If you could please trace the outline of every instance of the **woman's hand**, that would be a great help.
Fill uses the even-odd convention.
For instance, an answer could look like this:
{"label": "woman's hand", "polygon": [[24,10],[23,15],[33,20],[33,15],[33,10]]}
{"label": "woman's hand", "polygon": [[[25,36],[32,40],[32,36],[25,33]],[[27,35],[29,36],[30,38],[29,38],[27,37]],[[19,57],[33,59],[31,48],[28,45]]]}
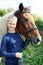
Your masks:
{"label": "woman's hand", "polygon": [[17,51],[16,56],[17,58],[21,58],[22,57],[22,53],[18,52]]}

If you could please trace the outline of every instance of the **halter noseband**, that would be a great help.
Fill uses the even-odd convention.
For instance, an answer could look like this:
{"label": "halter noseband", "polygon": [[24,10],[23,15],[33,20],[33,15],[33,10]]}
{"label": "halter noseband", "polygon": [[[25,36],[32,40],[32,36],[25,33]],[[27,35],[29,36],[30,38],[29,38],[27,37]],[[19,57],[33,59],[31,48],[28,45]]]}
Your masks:
{"label": "halter noseband", "polygon": [[30,29],[27,30],[24,24],[22,23],[24,22],[21,22],[23,26],[22,26],[25,32],[25,36],[29,34],[28,33],[32,32],[34,30],[38,28],[33,28],[29,30]]}

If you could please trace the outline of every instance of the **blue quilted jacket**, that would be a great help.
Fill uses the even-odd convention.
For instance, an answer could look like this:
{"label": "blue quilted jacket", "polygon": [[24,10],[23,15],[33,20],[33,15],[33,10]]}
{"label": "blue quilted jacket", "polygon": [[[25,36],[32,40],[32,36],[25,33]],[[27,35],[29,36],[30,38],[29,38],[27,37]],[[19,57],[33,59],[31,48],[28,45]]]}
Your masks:
{"label": "blue quilted jacket", "polygon": [[6,62],[9,63],[17,62],[18,58],[16,58],[16,53],[18,52],[22,52],[26,47],[28,43],[27,39],[24,43],[21,38],[17,32],[13,33],[8,33],[10,32],[6,33],[3,37],[1,45],[1,52],[0,50],[1,54],[0,52],[1,56],[6,57]]}

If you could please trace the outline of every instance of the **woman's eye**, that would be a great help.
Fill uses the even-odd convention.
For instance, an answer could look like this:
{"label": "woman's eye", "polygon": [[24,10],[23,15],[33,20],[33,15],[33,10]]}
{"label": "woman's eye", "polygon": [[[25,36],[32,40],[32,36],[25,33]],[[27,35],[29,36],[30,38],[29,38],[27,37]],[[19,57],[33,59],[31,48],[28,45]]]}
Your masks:
{"label": "woman's eye", "polygon": [[13,25],[15,25],[14,23]]}
{"label": "woman's eye", "polygon": [[12,25],[12,23],[8,23],[11,25]]}

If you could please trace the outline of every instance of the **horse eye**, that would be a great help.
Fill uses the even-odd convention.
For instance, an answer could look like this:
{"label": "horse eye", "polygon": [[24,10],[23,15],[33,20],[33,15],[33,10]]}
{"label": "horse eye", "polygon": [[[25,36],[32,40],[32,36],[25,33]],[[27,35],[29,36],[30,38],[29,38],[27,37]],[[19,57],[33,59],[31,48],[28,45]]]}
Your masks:
{"label": "horse eye", "polygon": [[25,21],[28,22],[28,20],[29,19],[25,18]]}

